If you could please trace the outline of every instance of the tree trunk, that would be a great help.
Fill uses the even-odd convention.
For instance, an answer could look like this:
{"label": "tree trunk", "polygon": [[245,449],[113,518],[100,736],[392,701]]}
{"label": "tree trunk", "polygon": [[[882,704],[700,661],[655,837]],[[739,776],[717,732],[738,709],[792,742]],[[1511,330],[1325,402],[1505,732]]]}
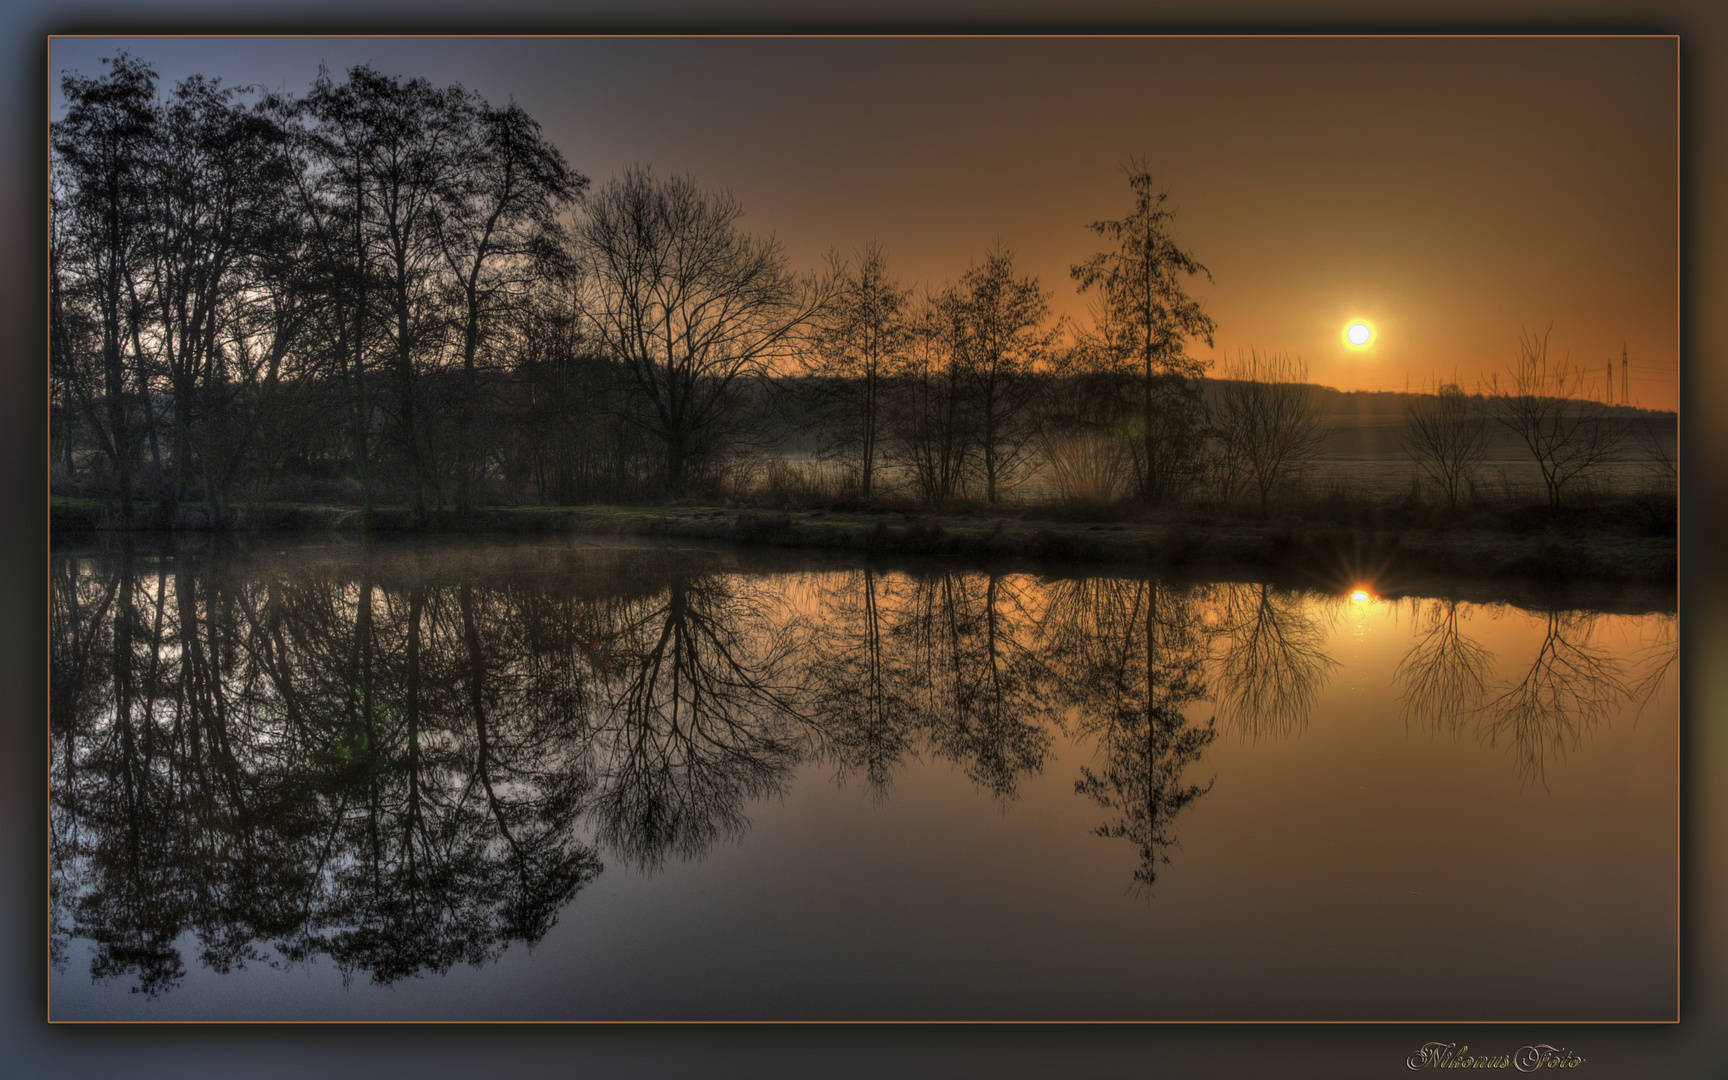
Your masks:
{"label": "tree trunk", "polygon": [[1153,359],[1149,337],[1144,356],[1143,389],[1143,436],[1145,460],[1145,472],[1143,476],[1142,493],[1143,501],[1149,504],[1154,501],[1156,489],[1155,484],[1156,469],[1155,464],[1156,451],[1153,430]]}

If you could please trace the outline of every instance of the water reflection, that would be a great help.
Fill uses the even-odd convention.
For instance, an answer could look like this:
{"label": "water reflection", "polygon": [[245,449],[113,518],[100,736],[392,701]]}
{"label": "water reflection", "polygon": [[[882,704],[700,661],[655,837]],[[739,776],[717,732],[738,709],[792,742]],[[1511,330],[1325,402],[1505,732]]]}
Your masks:
{"label": "water reflection", "polygon": [[[1222,726],[1253,743],[1295,738],[1325,719],[1319,707],[1336,661],[1325,652],[1338,600],[1256,584],[1180,585],[1122,577],[1046,580],[1030,574],[925,566],[888,572],[874,565],[798,573],[748,573],[724,553],[672,549],[421,545],[307,549],[270,558],[120,551],[55,559],[52,568],[52,959],[64,970],[73,937],[93,942],[92,976],[158,994],[184,981],[190,962],[218,971],[329,958],[344,974],[383,983],[494,960],[510,945],[536,943],[609,862],[649,875],[744,837],[753,805],[788,793],[800,767],[819,764],[881,803],[918,763],[948,763],[981,796],[1009,808],[1049,769],[1071,770],[1073,792],[1102,817],[1093,832],[1131,848],[1130,889],[1148,895],[1178,842],[1178,822],[1215,785],[1204,761]],[[1649,699],[1676,656],[1670,621],[1632,653],[1601,641],[1594,615],[1551,612],[1533,658],[1496,683],[1494,652],[1468,635],[1469,604],[1415,600],[1414,642],[1393,671],[1405,722],[1435,732],[1474,729],[1486,747],[1509,747],[1519,777],[1544,782],[1548,762],[1579,747],[1626,703]],[[1058,740],[1081,756],[1058,761]]]}
{"label": "water reflection", "polygon": [[1645,622],[1651,637],[1632,648],[1618,648],[1600,640],[1602,615],[1590,612],[1552,610],[1539,615],[1541,629],[1527,658],[1512,653],[1504,680],[1492,682],[1495,654],[1463,631],[1470,606],[1453,600],[1411,601],[1416,617],[1415,641],[1393,671],[1405,720],[1437,733],[1458,734],[1471,727],[1484,746],[1506,748],[1523,783],[1545,784],[1549,760],[1563,761],[1567,751],[1580,749],[1596,729],[1629,706],[1635,719],[1653,699],[1679,658],[1672,618]]}
{"label": "water reflection", "polygon": [[638,866],[657,867],[667,856],[698,857],[721,839],[739,837],[747,823],[743,810],[750,801],[782,791],[791,770],[807,752],[812,732],[796,661],[806,653],[808,628],[756,580],[663,566],[660,588],[625,601],[602,604],[590,642],[599,666],[594,706],[587,719],[582,757],[596,784],[591,806],[601,844]]}
{"label": "water reflection", "polygon": [[1415,643],[1394,669],[1394,682],[1400,686],[1399,699],[1407,726],[1413,720],[1428,731],[1456,734],[1482,703],[1492,662],[1491,651],[1463,633],[1460,605],[1456,600],[1412,600],[1417,622]]}
{"label": "water reflection", "polygon": [[1587,737],[1616,711],[1629,692],[1623,663],[1610,650],[1592,639],[1599,619],[1594,614],[1548,612],[1545,632],[1521,676],[1510,680],[1489,703],[1479,732],[1489,746],[1508,745],[1521,779],[1546,784],[1546,765],[1550,755],[1561,761],[1568,750],[1580,748]]}
{"label": "water reflection", "polygon": [[146,994],[171,986],[185,975],[178,942],[189,931],[198,941],[200,963],[218,971],[254,963],[285,964],[325,953],[347,975],[362,971],[379,983],[493,959],[509,941],[535,941],[601,864],[573,827],[591,782],[560,744],[572,739],[571,718],[520,707],[507,692],[517,657],[502,594],[426,581],[380,581],[375,568],[259,579],[229,566],[122,556],[96,564],[59,563],[54,574],[53,716],[54,902],[57,932],[87,937],[98,945],[92,972],[99,980],[131,975]]}
{"label": "water reflection", "polygon": [[1215,672],[1220,687],[1219,713],[1251,740],[1288,737],[1304,730],[1328,675],[1337,664],[1322,651],[1331,605],[1313,603],[1311,597],[1261,584],[1216,586],[1213,602]]}
{"label": "water reflection", "polygon": [[1172,825],[1176,815],[1212,787],[1185,779],[1216,735],[1213,719],[1193,720],[1186,710],[1206,700],[1206,639],[1198,601],[1192,591],[1171,591],[1154,581],[1090,580],[1061,582],[1052,587],[1044,622],[1045,638],[1053,665],[1062,671],[1064,698],[1078,710],[1080,732],[1095,739],[1098,767],[1082,764],[1075,789],[1113,814],[1095,830],[1099,836],[1128,839],[1140,857],[1132,881],[1143,892],[1155,882],[1158,865],[1170,862],[1167,850],[1175,841]]}
{"label": "water reflection", "polygon": [[1036,647],[1034,622],[1028,606],[1031,580],[990,573],[933,572],[885,579],[872,568],[836,573],[819,590],[822,632],[806,655],[807,670],[825,744],[842,778],[858,774],[878,800],[886,796],[896,771],[912,760],[932,759],[957,764],[977,788],[1006,803],[1016,798],[1021,777],[1041,771],[1051,744],[1050,670]]}
{"label": "water reflection", "polygon": [[814,691],[813,712],[824,718],[828,748],[841,779],[858,775],[878,802],[885,797],[897,769],[918,750],[920,709],[918,671],[908,663],[907,653],[890,635],[896,623],[896,596],[888,590],[888,581],[872,567],[836,575],[819,592],[821,606],[833,615],[825,629],[823,647],[813,650],[808,662]]}

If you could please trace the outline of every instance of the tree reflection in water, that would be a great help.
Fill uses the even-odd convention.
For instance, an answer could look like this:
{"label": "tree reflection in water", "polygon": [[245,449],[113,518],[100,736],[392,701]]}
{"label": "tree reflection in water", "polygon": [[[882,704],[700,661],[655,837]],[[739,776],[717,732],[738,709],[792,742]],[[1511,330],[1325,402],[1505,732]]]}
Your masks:
{"label": "tree reflection in water", "polygon": [[1016,798],[1021,777],[1041,770],[1052,741],[1047,671],[1029,643],[1032,627],[1027,605],[1029,580],[996,574],[943,572],[911,577],[896,601],[895,621],[891,634],[905,654],[909,697],[917,703],[916,719],[936,755],[959,764],[974,783],[1004,802]]}
{"label": "tree reflection in water", "polygon": [[581,734],[583,716],[520,709],[521,637],[507,590],[455,584],[409,558],[253,576],[236,559],[143,559],[124,551],[101,559],[65,560],[56,565],[53,664],[53,904],[55,936],[80,935],[96,943],[93,973],[99,980],[130,974],[144,993],[160,993],[185,976],[179,940],[191,932],[204,965],[220,972],[253,963],[284,964],[328,954],[345,974],[364,972],[379,983],[492,959],[511,941],[535,941],[601,864],[573,826],[591,783],[567,744]]}
{"label": "tree reflection in water", "polygon": [[1327,627],[1320,621],[1326,609],[1309,596],[1260,584],[1223,583],[1212,587],[1209,606],[1214,624],[1212,636],[1212,669],[1219,688],[1218,715],[1251,741],[1299,734],[1305,729],[1324,683],[1336,664],[1323,650]]}
{"label": "tree reflection in water", "polygon": [[1017,798],[1022,778],[1040,772],[1052,746],[1051,675],[1036,648],[1028,594],[1037,587],[1024,577],[939,571],[887,577],[867,568],[837,574],[819,590],[821,637],[805,657],[827,754],[833,758],[840,778],[859,775],[877,801],[886,797],[895,771],[910,760],[928,758],[956,763],[977,788],[1006,803]]}
{"label": "tree reflection in water", "polygon": [[1546,764],[1550,754],[1562,761],[1568,749],[1579,749],[1586,738],[1615,712],[1628,693],[1623,663],[1608,649],[1592,640],[1599,617],[1593,614],[1549,612],[1546,618],[1546,631],[1527,667],[1488,702],[1478,732],[1488,746],[1508,745],[1521,781],[1546,783]]}
{"label": "tree reflection in water", "polygon": [[750,800],[782,792],[788,774],[807,752],[811,734],[805,691],[793,660],[804,652],[809,630],[757,582],[739,575],[695,575],[674,566],[664,589],[610,605],[596,644],[603,644],[605,658],[586,747],[586,760],[598,786],[591,804],[602,843],[636,865],[655,868],[670,854],[697,858],[720,840],[740,836],[747,823],[742,809]]}
{"label": "tree reflection in water", "polygon": [[[1007,806],[1050,763],[1058,734],[1081,750],[1074,790],[1106,811],[1096,834],[1128,841],[1137,856],[1131,886],[1144,896],[1170,861],[1178,816],[1213,786],[1197,769],[1218,734],[1214,716],[1256,742],[1304,730],[1329,673],[1324,599],[1258,585],[1175,586],[1151,580],[1096,578],[1041,581],[1027,575],[942,568],[886,573],[870,565],[798,578],[741,573],[726,555],[695,550],[417,544],[310,549],[260,563],[237,553],[58,557],[52,562],[51,957],[64,970],[73,936],[93,943],[92,974],[160,994],[186,978],[185,941],[196,941],[197,963],[215,971],[331,958],[341,972],[382,982],[494,960],[510,943],[535,943],[609,857],[646,873],[743,835],[752,803],[787,791],[795,769],[819,761],[885,800],[897,772],[916,760],[953,762],[979,790]],[[1592,638],[1591,616],[1556,613],[1522,678],[1491,689],[1489,651],[1463,634],[1461,604],[1420,602],[1415,644],[1395,670],[1404,716],[1434,730],[1455,730],[1471,715],[1485,743],[1511,745],[1522,777],[1542,780],[1546,758],[1576,745],[1629,696],[1648,701],[1674,661],[1672,631],[1646,645],[1635,676]]]}
{"label": "tree reflection in water", "polygon": [[1652,631],[1640,645],[1634,660],[1635,676],[1630,687],[1629,694],[1635,704],[1635,719],[1642,716],[1656,698],[1679,659],[1679,643],[1677,635],[1677,620],[1672,616],[1655,620]]}
{"label": "tree reflection in water", "polygon": [[1453,600],[1411,600],[1417,622],[1415,643],[1394,670],[1393,679],[1400,688],[1399,698],[1406,725],[1414,720],[1431,732],[1456,734],[1482,703],[1493,658],[1487,648],[1462,633],[1460,604]]}
{"label": "tree reflection in water", "polygon": [[1546,783],[1546,764],[1582,747],[1595,730],[1631,704],[1635,721],[1661,688],[1679,655],[1671,619],[1657,619],[1653,638],[1627,656],[1597,640],[1601,615],[1582,611],[1544,613],[1542,634],[1528,663],[1513,662],[1508,679],[1492,686],[1489,679],[1495,659],[1488,649],[1462,632],[1468,606],[1449,600],[1412,601],[1417,613],[1416,641],[1393,671],[1407,724],[1413,718],[1432,731],[1456,734],[1472,721],[1478,739],[1488,747],[1506,746],[1522,783]]}
{"label": "tree reflection in water", "polygon": [[1175,816],[1212,787],[1186,781],[1187,768],[1197,762],[1217,735],[1211,718],[1196,723],[1184,710],[1205,700],[1205,633],[1193,593],[1171,590],[1154,581],[1087,579],[1052,584],[1042,628],[1052,667],[1062,672],[1061,685],[1065,701],[1078,710],[1080,733],[1096,740],[1097,769],[1083,764],[1074,788],[1114,815],[1094,831],[1099,836],[1128,839],[1140,857],[1131,881],[1143,894],[1154,884],[1158,866],[1170,862],[1167,850],[1177,842],[1171,827]]}
{"label": "tree reflection in water", "polygon": [[877,802],[886,797],[895,771],[918,751],[923,729],[917,689],[923,680],[890,636],[895,619],[892,596],[883,575],[870,567],[833,574],[817,594],[824,614],[821,644],[806,659],[814,695],[813,710],[825,730],[827,750],[836,764],[838,780],[857,775]]}

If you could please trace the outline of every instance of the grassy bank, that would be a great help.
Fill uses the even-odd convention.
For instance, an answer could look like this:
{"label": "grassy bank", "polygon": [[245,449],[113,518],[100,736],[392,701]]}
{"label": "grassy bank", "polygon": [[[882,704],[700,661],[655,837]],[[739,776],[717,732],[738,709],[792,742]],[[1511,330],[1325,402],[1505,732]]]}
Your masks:
{"label": "grassy bank", "polygon": [[[918,514],[856,510],[771,511],[720,507],[498,507],[427,512],[418,518],[405,508],[380,508],[367,515],[351,508],[296,504],[255,504],[237,508],[232,528],[245,531],[334,532],[353,535],[409,532],[631,535],[773,546],[936,556],[1146,564],[1165,569],[1258,568],[1328,587],[1416,576],[1512,577],[1558,582],[1583,580],[1673,586],[1677,570],[1672,510],[1631,504],[1580,511],[1521,510],[1483,515],[1410,513],[1387,507],[1316,507],[1310,515],[1263,522],[1224,514],[1154,515],[1124,511]],[[51,524],[56,534],[115,529],[118,523],[106,505],[89,500],[55,499]],[[172,522],[154,508],[137,511],[132,529],[201,529],[206,525],[197,512],[183,510]]]}

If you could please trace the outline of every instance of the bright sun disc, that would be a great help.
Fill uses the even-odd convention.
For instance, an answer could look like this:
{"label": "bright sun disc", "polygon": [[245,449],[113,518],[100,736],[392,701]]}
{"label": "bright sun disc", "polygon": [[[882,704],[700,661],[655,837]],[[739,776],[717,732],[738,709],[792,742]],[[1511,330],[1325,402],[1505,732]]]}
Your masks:
{"label": "bright sun disc", "polygon": [[1351,592],[1351,601],[1358,603],[1365,603],[1369,600],[1370,594],[1365,590],[1359,589]]}
{"label": "bright sun disc", "polygon": [[1373,338],[1373,328],[1365,322],[1358,321],[1348,325],[1345,330],[1345,340],[1351,346],[1359,349],[1367,346]]}

